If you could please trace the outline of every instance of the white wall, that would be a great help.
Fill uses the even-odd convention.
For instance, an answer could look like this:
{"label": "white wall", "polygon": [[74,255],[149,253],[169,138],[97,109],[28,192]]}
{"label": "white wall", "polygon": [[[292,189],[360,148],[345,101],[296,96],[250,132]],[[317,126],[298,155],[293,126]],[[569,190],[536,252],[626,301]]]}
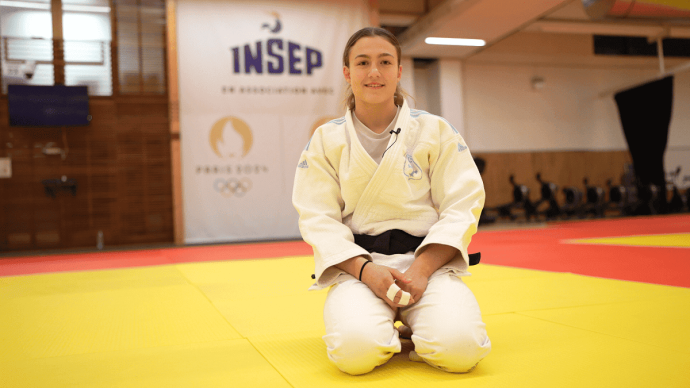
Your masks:
{"label": "white wall", "polygon": [[[588,150],[593,151],[628,150],[613,95],[613,91],[651,78],[659,73],[657,58],[594,56],[591,37],[580,35],[519,33],[460,63],[454,60],[441,59],[435,63],[413,69],[415,107],[446,117],[455,125],[464,127],[463,136],[474,152],[508,152]],[[666,170],[672,172],[679,164],[682,169],[680,182],[684,188],[690,185],[690,70],[674,75],[674,102],[665,162]],[[666,69],[687,63],[690,59],[666,58]],[[534,77],[540,77],[545,81],[542,89],[534,89],[531,82]],[[599,96],[603,91],[611,91],[606,97]]]}
{"label": "white wall", "polygon": [[[494,152],[586,149],[595,143],[601,148],[620,149],[624,146],[624,138],[607,133],[595,142],[590,136],[592,111],[606,120],[607,109],[597,109],[606,102],[593,98],[596,94],[589,90],[593,81],[588,75],[576,70],[548,69],[535,70],[527,66],[505,65],[468,64],[465,69],[467,129],[474,151]],[[540,75],[545,81],[544,88],[536,92],[531,85],[531,78]]]}
{"label": "white wall", "polygon": [[[545,151],[566,150],[626,150],[627,146],[612,93],[603,98],[598,95],[603,91],[611,90],[651,78],[659,72],[655,58],[627,58],[594,56],[590,38],[579,36],[534,34],[522,33],[520,37],[509,39],[466,61],[463,74],[466,123],[466,137],[474,151],[491,152]],[[674,108],[669,133],[669,149],[690,147],[690,72],[677,74],[674,84]],[[530,81],[537,76],[543,78],[545,82],[543,89],[535,90]],[[685,61],[678,59],[667,59],[667,68],[672,67]]]}
{"label": "white wall", "polygon": [[[465,71],[467,131],[475,151],[495,152],[563,150],[626,150],[627,146],[619,119],[617,108],[612,94],[602,98],[598,96],[600,92],[628,83],[632,80],[655,76],[653,71],[617,69],[587,69],[546,67],[537,70],[530,66],[518,65],[468,64]],[[690,146],[690,76],[686,73],[677,75],[675,82],[674,108],[669,135],[669,147]],[[546,81],[542,90],[533,90],[530,80],[535,76],[541,76]]]}

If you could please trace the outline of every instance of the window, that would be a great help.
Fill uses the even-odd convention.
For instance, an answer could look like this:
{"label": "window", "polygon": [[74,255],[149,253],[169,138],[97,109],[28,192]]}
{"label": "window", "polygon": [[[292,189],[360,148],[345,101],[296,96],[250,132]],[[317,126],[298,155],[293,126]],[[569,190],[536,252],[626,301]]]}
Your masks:
{"label": "window", "polygon": [[166,90],[165,63],[166,65],[165,43],[166,35],[165,4],[164,0],[116,0],[116,9],[119,76],[119,89],[121,94],[136,94],[141,93],[164,94]]}
{"label": "window", "polygon": [[0,4],[0,66],[2,70],[2,92],[7,93],[7,84],[50,85],[54,83],[53,72],[53,60],[52,23],[50,5],[50,0],[39,0],[31,2],[2,0]]}
{"label": "window", "polygon": [[[62,26],[56,27],[63,39],[54,39],[53,13],[61,11],[51,9],[51,0],[0,0],[0,67],[2,71],[2,93],[7,94],[7,84],[52,85],[56,82],[71,86],[87,86],[90,95],[101,96],[113,96],[113,79],[117,79],[119,94],[165,94],[167,90],[166,81],[166,39],[165,0],[61,0]],[[113,77],[113,55],[117,56],[117,77]]]}
{"label": "window", "polygon": [[89,95],[107,96],[112,94],[112,79],[111,46],[112,36],[110,8],[108,0],[62,0],[63,15],[62,20],[64,43],[63,47],[65,64],[64,72],[65,84],[69,86],[81,85],[88,87]]}
{"label": "window", "polygon": [[[657,56],[657,42],[649,43],[646,37],[610,36],[594,35],[594,53],[601,55],[649,56]],[[690,57],[690,39],[667,38],[662,41],[664,56],[671,57]]]}

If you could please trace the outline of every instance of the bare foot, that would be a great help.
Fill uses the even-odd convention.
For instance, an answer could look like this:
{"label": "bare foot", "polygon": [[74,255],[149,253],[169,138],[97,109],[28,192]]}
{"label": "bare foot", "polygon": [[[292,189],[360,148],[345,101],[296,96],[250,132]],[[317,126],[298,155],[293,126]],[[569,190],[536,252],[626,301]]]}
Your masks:
{"label": "bare foot", "polygon": [[395,328],[398,330],[398,331],[401,338],[406,339],[411,339],[412,334],[413,334],[411,329],[408,327],[404,325],[399,325],[401,326]]}
{"label": "bare foot", "polygon": [[410,361],[417,362],[424,362],[424,361],[413,349],[411,352],[410,350],[409,357],[408,355]]}

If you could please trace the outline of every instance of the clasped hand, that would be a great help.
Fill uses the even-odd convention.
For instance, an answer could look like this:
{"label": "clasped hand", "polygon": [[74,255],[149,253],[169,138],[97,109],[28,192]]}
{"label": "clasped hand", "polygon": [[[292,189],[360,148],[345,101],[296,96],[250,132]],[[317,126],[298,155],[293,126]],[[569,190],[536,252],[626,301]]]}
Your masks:
{"label": "clasped hand", "polygon": [[[387,303],[394,310],[400,307],[407,307],[417,302],[423,294],[428,284],[428,279],[414,271],[409,271],[403,273],[393,268],[371,263],[364,270],[362,276],[362,280],[376,295]],[[391,301],[388,295],[389,290],[394,282],[400,289],[395,294]],[[409,293],[410,297],[408,303],[404,303],[403,292]],[[401,304],[401,298],[403,303]]]}

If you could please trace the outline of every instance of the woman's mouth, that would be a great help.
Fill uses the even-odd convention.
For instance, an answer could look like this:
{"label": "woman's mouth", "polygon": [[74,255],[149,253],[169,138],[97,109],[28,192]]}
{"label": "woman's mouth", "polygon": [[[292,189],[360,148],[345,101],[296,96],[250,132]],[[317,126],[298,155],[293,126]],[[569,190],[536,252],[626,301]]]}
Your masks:
{"label": "woman's mouth", "polygon": [[373,83],[371,84],[366,84],[365,86],[370,88],[379,89],[383,87],[385,85],[377,83]]}

